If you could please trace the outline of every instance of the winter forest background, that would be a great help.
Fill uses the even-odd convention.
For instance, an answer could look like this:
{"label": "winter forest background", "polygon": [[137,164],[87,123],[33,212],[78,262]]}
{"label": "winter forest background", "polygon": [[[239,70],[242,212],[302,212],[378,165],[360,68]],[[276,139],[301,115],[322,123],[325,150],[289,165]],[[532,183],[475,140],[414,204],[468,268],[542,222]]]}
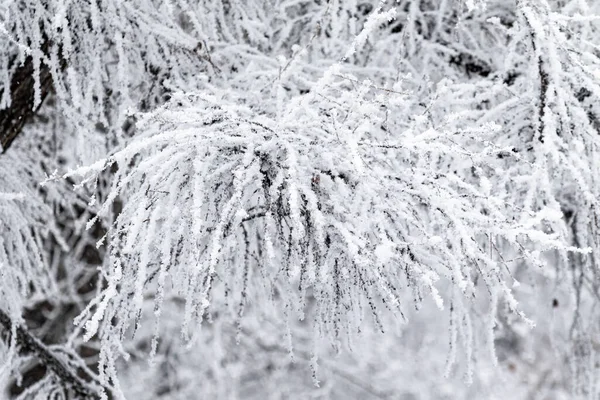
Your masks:
{"label": "winter forest background", "polygon": [[600,0],[0,0],[0,399],[599,399],[600,391]]}

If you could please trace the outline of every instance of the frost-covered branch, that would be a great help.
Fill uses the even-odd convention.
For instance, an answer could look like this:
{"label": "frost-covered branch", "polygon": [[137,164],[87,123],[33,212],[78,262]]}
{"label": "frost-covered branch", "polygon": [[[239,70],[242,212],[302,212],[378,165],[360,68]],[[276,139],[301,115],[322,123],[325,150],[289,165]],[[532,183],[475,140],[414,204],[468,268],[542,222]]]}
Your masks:
{"label": "frost-covered branch", "polygon": [[[39,336],[46,343],[51,330],[66,352],[81,355],[116,398],[154,397],[261,398],[272,389],[283,397],[361,398],[369,395],[471,398],[478,392],[516,399],[533,390],[542,397],[568,397],[566,391],[597,397],[598,320],[600,237],[598,202],[600,86],[599,2],[558,0],[240,1],[209,0],[198,2],[20,0],[0,3],[0,33],[7,43],[0,50],[0,122],[11,149],[0,157],[0,310],[41,324]],[[22,397],[59,390],[47,377],[28,386]],[[10,364],[17,370],[28,358],[17,357]],[[70,313],[55,319],[66,303]],[[273,385],[257,390],[251,381]]]}
{"label": "frost-covered branch", "polygon": [[10,342],[13,335],[15,336],[15,342],[21,351],[29,352],[34,354],[37,360],[50,370],[60,381],[63,386],[73,391],[77,398],[86,399],[100,399],[100,396],[96,390],[78,376],[78,372],[67,365],[63,361],[38,339],[33,335],[23,326],[14,322],[9,315],[0,309],[0,325],[2,325],[8,341]]}

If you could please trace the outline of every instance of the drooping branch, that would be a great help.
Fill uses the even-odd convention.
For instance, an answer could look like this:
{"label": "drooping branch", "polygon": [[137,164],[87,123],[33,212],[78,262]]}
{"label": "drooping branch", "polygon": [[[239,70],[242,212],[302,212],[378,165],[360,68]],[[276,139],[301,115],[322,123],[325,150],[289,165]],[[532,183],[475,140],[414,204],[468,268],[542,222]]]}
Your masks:
{"label": "drooping branch", "polygon": [[544,141],[545,117],[549,84],[549,77],[547,73],[544,68],[544,62],[540,56],[538,60],[538,70],[540,81],[540,90],[538,111],[539,123],[539,133],[538,140],[543,143]]}
{"label": "drooping branch", "polygon": [[[22,350],[34,354],[41,363],[55,374],[65,387],[71,389],[78,398],[83,399],[99,399],[100,395],[81,379],[75,372],[70,369],[46,346],[37,338],[28,331],[26,327],[17,324],[16,329],[16,341]],[[0,324],[5,330],[10,337],[13,331],[13,321],[4,311],[0,309]]]}

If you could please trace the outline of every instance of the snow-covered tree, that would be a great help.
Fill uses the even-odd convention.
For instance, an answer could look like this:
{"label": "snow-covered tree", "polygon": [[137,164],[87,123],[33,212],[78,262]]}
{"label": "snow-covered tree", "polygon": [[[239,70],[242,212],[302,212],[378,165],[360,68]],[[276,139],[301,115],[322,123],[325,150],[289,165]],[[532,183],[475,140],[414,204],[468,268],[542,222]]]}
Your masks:
{"label": "snow-covered tree", "polygon": [[115,1],[18,0],[0,2],[0,92],[0,270],[1,380],[10,398],[379,398],[598,397],[598,358],[598,213],[600,158],[600,5],[582,0],[476,0],[321,1],[297,0]]}

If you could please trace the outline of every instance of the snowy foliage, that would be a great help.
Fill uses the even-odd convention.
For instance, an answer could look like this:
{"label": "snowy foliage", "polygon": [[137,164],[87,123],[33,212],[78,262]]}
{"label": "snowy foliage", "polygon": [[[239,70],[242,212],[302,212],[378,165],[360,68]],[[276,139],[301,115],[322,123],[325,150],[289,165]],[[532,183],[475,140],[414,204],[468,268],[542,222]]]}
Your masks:
{"label": "snowy foliage", "polygon": [[[0,157],[0,317],[6,315],[2,381],[10,395],[25,398],[191,398],[317,397],[322,398],[425,398],[522,397],[536,395],[597,397],[599,258],[600,86],[600,5],[584,1],[515,0],[281,1],[93,1],[25,0],[0,2],[0,92],[1,139],[15,131],[20,136]],[[18,120],[34,109],[20,133]],[[47,368],[41,378],[31,365]],[[30,344],[36,336],[50,346]]]}
{"label": "snowy foliage", "polygon": [[[0,195],[1,230],[0,263],[2,272],[1,297],[2,308],[15,317],[20,318],[21,310],[27,298],[35,292],[48,293],[56,290],[49,266],[49,260],[45,257],[44,243],[52,232],[51,210],[43,201],[38,191],[35,190],[35,181],[28,175],[28,165],[32,160],[19,159],[9,153],[2,158],[0,172],[3,184],[3,191]],[[13,166],[17,167],[18,174],[14,174]]]}

